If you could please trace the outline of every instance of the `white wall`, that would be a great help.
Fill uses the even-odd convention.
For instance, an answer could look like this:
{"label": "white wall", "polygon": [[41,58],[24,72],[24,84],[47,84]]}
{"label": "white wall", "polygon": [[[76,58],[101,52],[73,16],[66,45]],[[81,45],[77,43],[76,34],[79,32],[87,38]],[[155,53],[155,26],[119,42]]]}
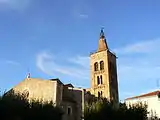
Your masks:
{"label": "white wall", "polygon": [[126,105],[129,107],[129,103],[131,105],[137,104],[135,103],[142,102],[144,105],[146,103],[148,107],[147,109],[149,113],[148,116],[149,118],[153,112],[153,114],[154,116],[156,111],[156,116],[160,118],[160,98],[159,100],[157,95],[153,95],[155,96],[145,97],[137,98],[133,99],[125,100]]}

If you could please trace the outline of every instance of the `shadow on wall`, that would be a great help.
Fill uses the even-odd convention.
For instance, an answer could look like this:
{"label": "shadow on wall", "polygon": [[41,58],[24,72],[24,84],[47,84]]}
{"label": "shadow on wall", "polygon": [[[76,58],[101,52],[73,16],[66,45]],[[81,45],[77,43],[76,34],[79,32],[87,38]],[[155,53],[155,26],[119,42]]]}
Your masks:
{"label": "shadow on wall", "polygon": [[62,101],[61,105],[63,109],[65,114],[64,114],[63,118],[66,120],[81,120],[83,115],[84,104],[83,99],[84,98],[83,91],[84,93],[83,89],[81,89],[70,87],[67,86],[66,88],[64,85],[63,92]]}

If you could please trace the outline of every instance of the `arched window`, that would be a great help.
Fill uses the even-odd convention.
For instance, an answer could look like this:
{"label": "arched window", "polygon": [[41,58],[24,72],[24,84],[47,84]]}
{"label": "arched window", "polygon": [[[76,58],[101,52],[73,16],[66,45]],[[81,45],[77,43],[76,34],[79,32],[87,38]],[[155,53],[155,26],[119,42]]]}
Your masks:
{"label": "arched window", "polygon": [[100,74],[100,81],[102,85],[103,83],[102,74],[101,76]]}
{"label": "arched window", "polygon": [[104,70],[104,62],[102,61],[100,61],[100,70]]}
{"label": "arched window", "polygon": [[94,71],[98,71],[98,62],[97,62],[95,63],[94,64]]}
{"label": "arched window", "polygon": [[101,93],[99,91],[98,93],[98,97],[101,97]]}
{"label": "arched window", "polygon": [[97,77],[97,85],[101,84],[100,83],[100,79],[98,75]]}

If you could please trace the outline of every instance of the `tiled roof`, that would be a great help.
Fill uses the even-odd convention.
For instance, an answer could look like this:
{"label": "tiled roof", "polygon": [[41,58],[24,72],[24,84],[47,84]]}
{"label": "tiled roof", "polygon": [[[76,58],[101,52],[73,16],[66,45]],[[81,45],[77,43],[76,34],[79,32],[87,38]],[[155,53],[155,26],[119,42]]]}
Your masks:
{"label": "tiled roof", "polygon": [[152,96],[158,95],[160,92],[160,90],[159,90],[145,94],[137,96],[131,97],[124,100],[129,100],[139,98]]}

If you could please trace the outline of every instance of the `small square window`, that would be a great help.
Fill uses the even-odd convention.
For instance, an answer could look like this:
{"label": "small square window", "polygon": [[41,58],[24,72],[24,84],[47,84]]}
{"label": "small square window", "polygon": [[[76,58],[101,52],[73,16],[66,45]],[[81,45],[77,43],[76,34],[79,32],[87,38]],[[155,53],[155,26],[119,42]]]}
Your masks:
{"label": "small square window", "polygon": [[72,114],[72,109],[69,105],[67,108],[67,114],[70,115]]}

